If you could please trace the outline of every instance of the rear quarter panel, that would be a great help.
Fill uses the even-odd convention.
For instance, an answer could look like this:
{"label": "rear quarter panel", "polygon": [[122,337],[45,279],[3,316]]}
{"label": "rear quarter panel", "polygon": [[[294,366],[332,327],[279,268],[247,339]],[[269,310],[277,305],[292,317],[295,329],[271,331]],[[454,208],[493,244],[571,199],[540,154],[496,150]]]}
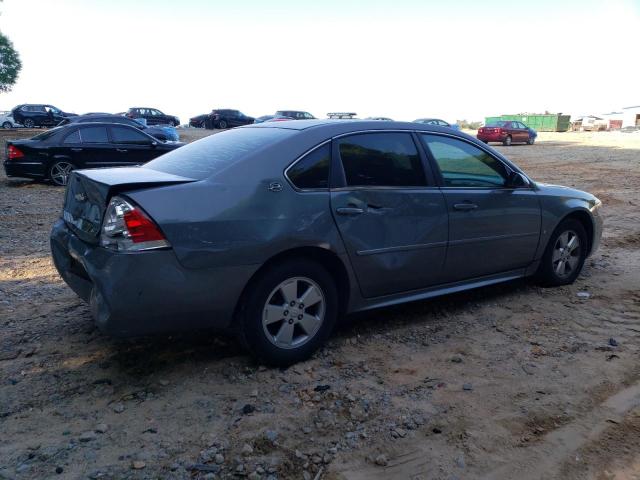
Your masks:
{"label": "rear quarter panel", "polygon": [[[246,182],[241,178],[231,182],[205,181],[126,193],[136,202],[143,207],[160,226],[171,244],[181,264],[188,268],[208,268],[235,265],[262,264],[274,255],[293,248],[308,246],[315,246],[327,249],[339,254],[344,253],[344,248],[330,211],[330,198],[328,192],[297,192],[287,183],[283,176],[274,175],[256,182]],[[269,185],[275,182],[283,186],[280,192],[269,191]]]}

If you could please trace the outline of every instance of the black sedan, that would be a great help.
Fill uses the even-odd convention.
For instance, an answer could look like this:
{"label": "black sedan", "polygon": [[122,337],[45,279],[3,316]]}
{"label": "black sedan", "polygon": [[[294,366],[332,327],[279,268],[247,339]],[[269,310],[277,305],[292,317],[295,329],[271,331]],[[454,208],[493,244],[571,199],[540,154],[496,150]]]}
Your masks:
{"label": "black sedan", "polygon": [[254,118],[246,115],[237,110],[229,109],[214,109],[208,114],[199,115],[190,119],[190,125],[194,127],[201,128],[212,129],[216,128],[221,129],[225,129],[250,124],[254,123]]}
{"label": "black sedan", "polygon": [[161,141],[179,141],[179,136],[175,127],[165,126],[150,126],[144,125],[136,120],[120,115],[105,113],[89,113],[87,114],[64,118],[58,125],[59,126],[75,123],[101,122],[128,125],[142,130],[149,135]]}
{"label": "black sedan", "polygon": [[142,164],[184,144],[176,142],[168,143],[160,142],[136,128],[127,125],[107,123],[80,123],[58,127],[39,134],[30,139],[7,141],[6,159],[4,165],[7,177],[18,177],[38,179],[47,179],[58,185],[65,185],[72,170],[82,168],[125,166]]}

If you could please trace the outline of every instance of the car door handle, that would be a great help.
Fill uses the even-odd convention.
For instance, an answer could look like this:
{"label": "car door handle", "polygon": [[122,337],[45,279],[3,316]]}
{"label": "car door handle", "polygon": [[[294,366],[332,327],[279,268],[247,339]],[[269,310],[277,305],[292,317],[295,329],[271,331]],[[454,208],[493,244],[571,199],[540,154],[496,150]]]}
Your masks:
{"label": "car door handle", "polygon": [[358,215],[364,213],[364,209],[355,207],[341,207],[336,209],[336,212],[340,215]]}
{"label": "car door handle", "polygon": [[125,149],[122,149],[118,148],[115,150],[122,153],[125,153],[129,150]]}
{"label": "car door handle", "polygon": [[478,205],[471,203],[461,203],[459,204],[454,204],[453,207],[455,210],[468,211],[473,210],[478,208]]}
{"label": "car door handle", "polygon": [[71,148],[71,151],[75,152],[79,152],[83,150],[82,148]]}

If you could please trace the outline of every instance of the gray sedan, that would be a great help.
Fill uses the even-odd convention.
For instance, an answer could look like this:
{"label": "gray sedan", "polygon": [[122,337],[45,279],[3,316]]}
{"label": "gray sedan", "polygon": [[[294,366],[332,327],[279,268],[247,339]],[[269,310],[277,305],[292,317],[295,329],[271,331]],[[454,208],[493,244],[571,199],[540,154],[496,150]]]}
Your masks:
{"label": "gray sedan", "polygon": [[255,356],[270,364],[285,365],[305,359],[324,343],[338,319],[348,313],[392,305],[530,276],[547,286],[570,284],[579,274],[587,257],[597,249],[601,235],[600,201],[591,194],[569,188],[537,183],[494,149],[465,134],[443,127],[400,122],[305,120],[251,125],[211,136],[164,155],[140,167],[73,171],[67,190],[62,218],[52,227],[51,242],[54,263],[67,284],[89,304],[97,325],[110,335],[125,336],[190,329],[215,328],[232,329]]}

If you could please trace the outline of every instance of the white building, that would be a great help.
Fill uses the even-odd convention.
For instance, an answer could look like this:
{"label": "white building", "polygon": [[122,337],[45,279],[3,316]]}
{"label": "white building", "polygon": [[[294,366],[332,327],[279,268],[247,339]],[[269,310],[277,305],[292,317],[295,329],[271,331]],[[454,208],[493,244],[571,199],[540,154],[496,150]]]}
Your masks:
{"label": "white building", "polygon": [[622,127],[631,127],[640,126],[640,105],[636,106],[625,107],[622,109],[623,113],[623,122]]}

